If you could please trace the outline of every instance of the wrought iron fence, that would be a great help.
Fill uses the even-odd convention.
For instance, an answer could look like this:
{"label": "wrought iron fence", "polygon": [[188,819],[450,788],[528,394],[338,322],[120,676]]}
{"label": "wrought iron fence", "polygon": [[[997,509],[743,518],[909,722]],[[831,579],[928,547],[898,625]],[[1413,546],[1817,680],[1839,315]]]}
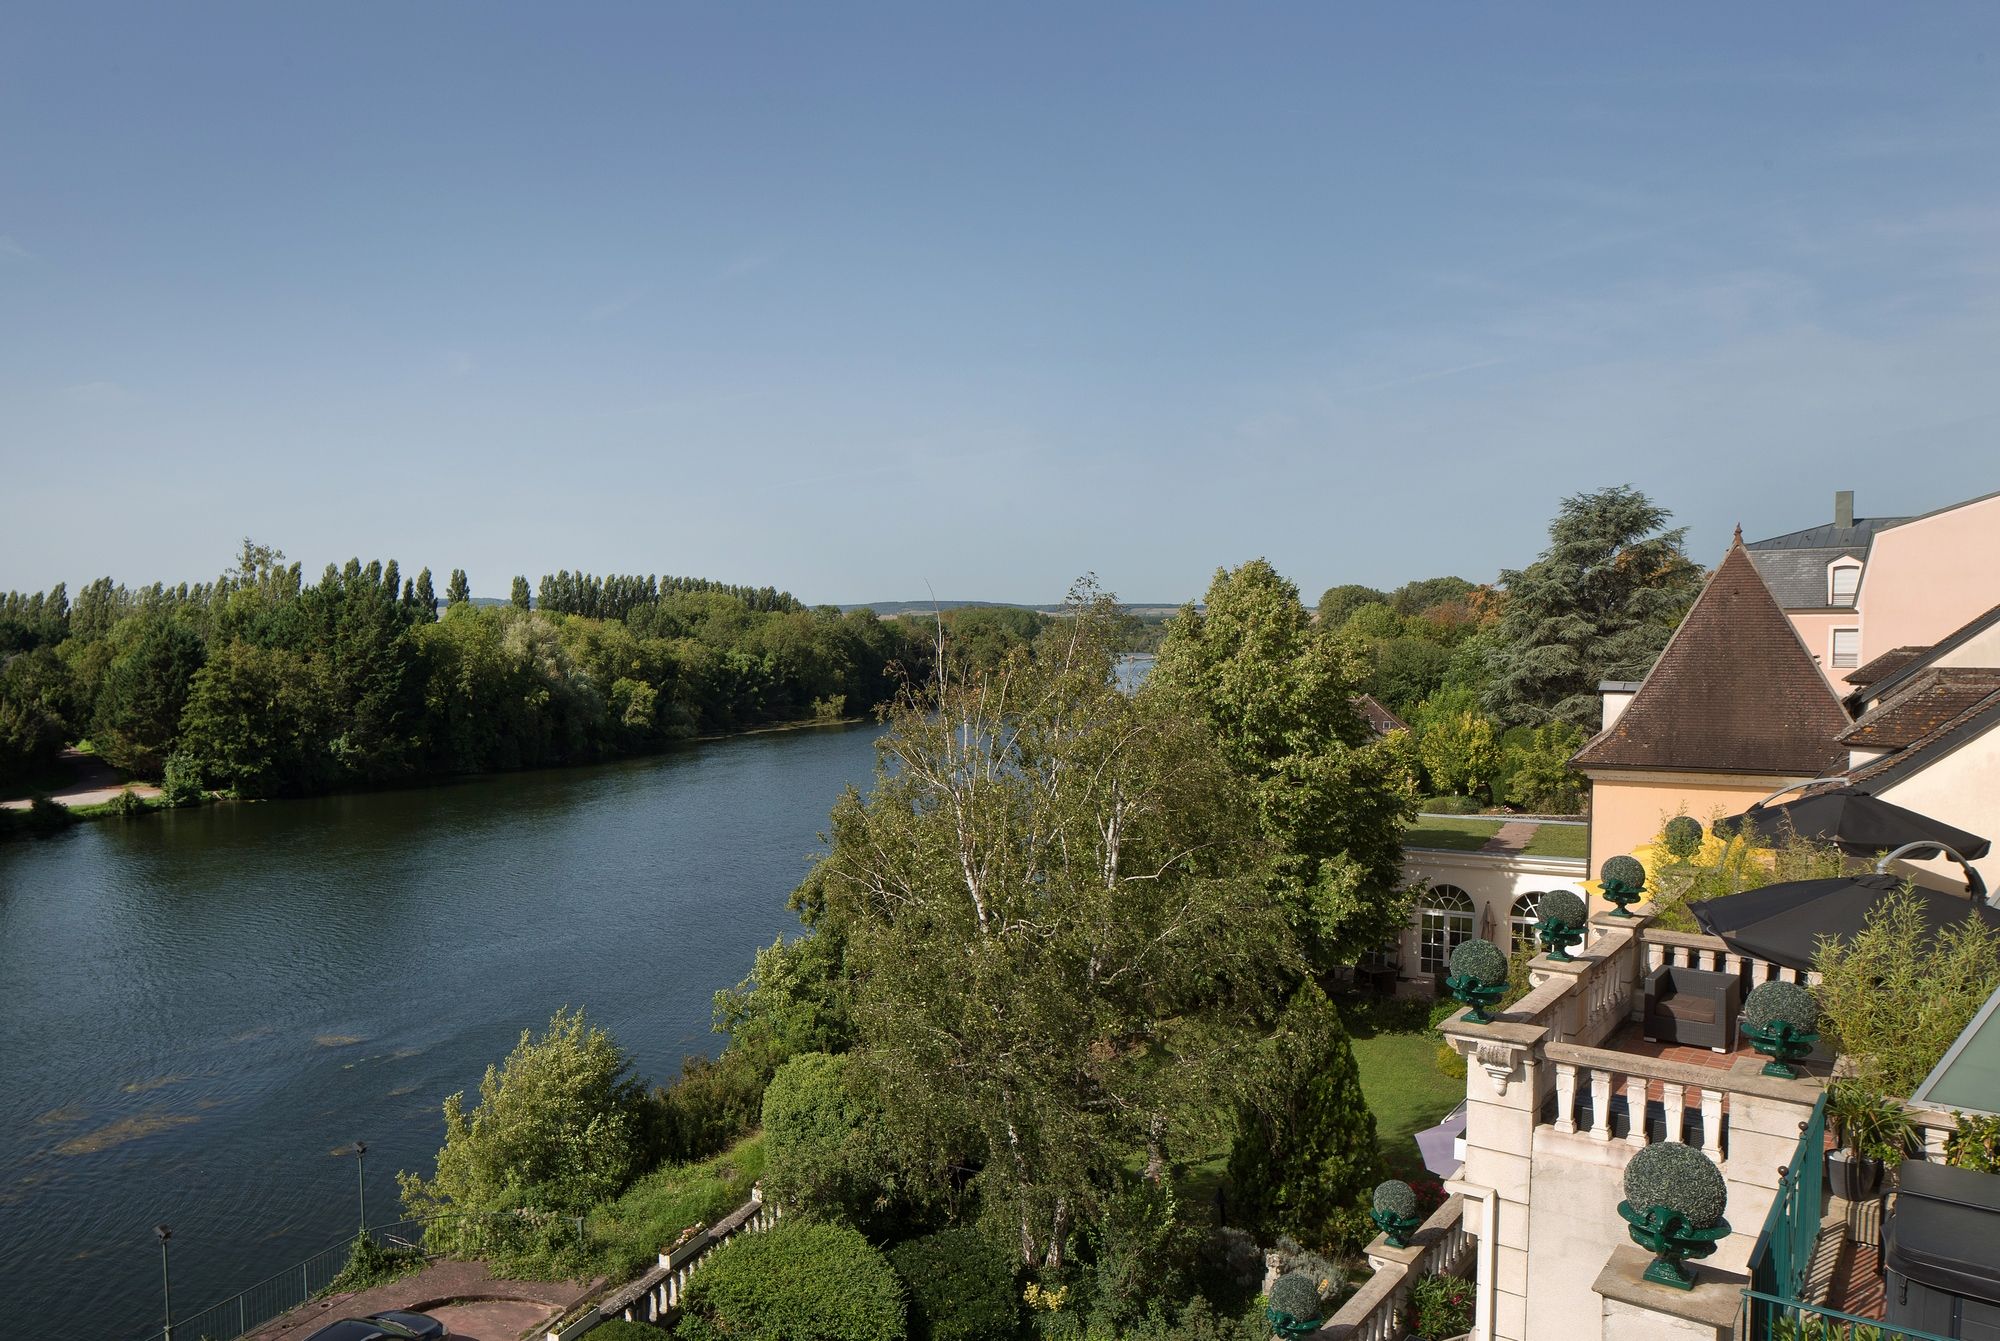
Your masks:
{"label": "wrought iron fence", "polygon": [[[344,1239],[230,1297],[190,1315],[177,1316],[172,1323],[171,1341],[233,1341],[259,1326],[313,1299],[331,1286],[348,1263],[360,1235]],[[531,1236],[559,1232],[583,1236],[583,1220],[572,1217],[527,1217],[522,1215],[473,1213],[400,1221],[368,1228],[364,1233],[384,1250],[420,1251],[426,1255],[482,1256],[523,1246]],[[168,1340],[164,1327],[148,1335]]]}
{"label": "wrought iron fence", "polygon": [[1829,1308],[1781,1298],[1754,1289],[1746,1291],[1741,1335],[1751,1341],[1949,1341],[1933,1333],[1906,1328],[1892,1328],[1880,1320],[1868,1319]]}
{"label": "wrought iron fence", "polygon": [[[1750,1258],[1751,1292],[1786,1300],[1803,1298],[1820,1227],[1823,1187],[1827,1095],[1822,1093],[1802,1127],[1800,1141],[1784,1170],[1772,1206]],[[1764,1329],[1751,1334],[1760,1339],[1768,1334]]]}

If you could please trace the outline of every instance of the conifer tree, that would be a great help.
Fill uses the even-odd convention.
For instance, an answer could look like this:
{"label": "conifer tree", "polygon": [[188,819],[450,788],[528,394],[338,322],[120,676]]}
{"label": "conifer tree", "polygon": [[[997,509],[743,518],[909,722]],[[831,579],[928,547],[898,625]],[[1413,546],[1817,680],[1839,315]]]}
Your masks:
{"label": "conifer tree", "polygon": [[531,605],[530,587],[525,577],[517,575],[512,579],[511,598],[511,603],[516,609],[527,610]]}

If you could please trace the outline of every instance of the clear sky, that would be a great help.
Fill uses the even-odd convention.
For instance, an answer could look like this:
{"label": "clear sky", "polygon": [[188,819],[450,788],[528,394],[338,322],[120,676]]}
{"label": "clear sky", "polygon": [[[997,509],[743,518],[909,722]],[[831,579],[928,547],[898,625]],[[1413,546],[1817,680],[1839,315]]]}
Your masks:
{"label": "clear sky", "polygon": [[212,577],[248,533],[317,568],[353,554],[470,572],[475,595],[558,567],[695,574],[788,587],[807,599],[1053,599],[1084,569],[1130,600],[1194,595],[1215,567],[1264,554],[1306,590],[1454,572],[1477,580],[1532,557],[1561,495],[1631,481],[1690,523],[1695,557],[1713,564],[1738,520],[1752,538],[1827,520],[1834,488],[1855,488],[1861,514],[1918,511],[2000,487],[2000,6],[1972,5],[1287,5],[63,4],[0,10],[0,587]]}

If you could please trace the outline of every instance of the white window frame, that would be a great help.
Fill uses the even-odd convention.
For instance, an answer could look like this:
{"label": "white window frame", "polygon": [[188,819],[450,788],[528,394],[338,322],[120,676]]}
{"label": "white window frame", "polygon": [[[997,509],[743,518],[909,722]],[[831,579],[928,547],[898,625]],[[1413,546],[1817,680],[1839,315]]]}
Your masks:
{"label": "white window frame", "polygon": [[1477,909],[1469,894],[1461,888],[1446,883],[1430,887],[1423,896],[1419,911],[1419,968],[1425,974],[1448,972],[1450,956],[1458,945],[1473,938]]}
{"label": "white window frame", "polygon": [[[1842,608],[1853,608],[1856,603],[1864,564],[1851,556],[1843,556],[1828,565],[1827,603],[1831,606]],[[1840,575],[1848,572],[1854,573],[1854,589],[1843,599],[1837,590]]]}
{"label": "white window frame", "polygon": [[[1860,665],[1860,629],[1856,627],[1830,629],[1829,634],[1829,652],[1828,663],[1830,667],[1837,670],[1854,669]],[[1848,659],[1843,661],[1838,650],[1840,638],[1844,634],[1853,635],[1853,650],[1847,654]]]}
{"label": "white window frame", "polygon": [[1539,904],[1549,891],[1525,891],[1514,897],[1509,906],[1510,955],[1519,951],[1522,945],[1538,946],[1538,939],[1534,930],[1539,921]]}

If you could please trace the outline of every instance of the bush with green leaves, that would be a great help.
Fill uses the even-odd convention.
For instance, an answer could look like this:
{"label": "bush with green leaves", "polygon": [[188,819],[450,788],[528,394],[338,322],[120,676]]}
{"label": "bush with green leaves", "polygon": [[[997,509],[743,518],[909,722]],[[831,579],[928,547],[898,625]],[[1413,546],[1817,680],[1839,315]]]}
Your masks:
{"label": "bush with green leaves", "polygon": [[1700,822],[1687,815],[1677,815],[1666,822],[1663,832],[1663,845],[1668,853],[1683,862],[1694,856],[1700,849],[1704,836]]}
{"label": "bush with green leaves", "polygon": [[1821,979],[1813,990],[1821,1008],[1821,1032],[1829,1043],[1850,1059],[1858,1076],[1876,1088],[1897,1095],[1909,1095],[1932,1070],[2000,982],[2000,932],[1972,916],[1953,922],[1933,935],[1919,901],[1906,889],[1883,898],[1869,914],[1862,930],[1846,941],[1824,943],[1813,963]]}
{"label": "bush with green leaves", "polygon": [[355,1239],[347,1264],[322,1293],[327,1294],[361,1291],[419,1270],[427,1259],[421,1249],[385,1247],[368,1234],[361,1234]]}
{"label": "bush with green leaves", "polygon": [[864,1073],[845,1055],[807,1053],[791,1059],[779,1068],[764,1091],[762,1113],[768,1163],[766,1182],[775,1198],[791,1208],[859,1225],[872,1223],[895,1202],[896,1177],[883,1134],[884,1122],[879,1105],[871,1098]]}
{"label": "bush with green leaves", "polygon": [[1584,926],[1587,916],[1586,906],[1583,899],[1573,891],[1560,889],[1543,894],[1537,906],[1541,919],[1557,921],[1573,929],[1579,929]]}
{"label": "bush with green leaves", "polygon": [[1471,1329],[1474,1313],[1474,1290],[1471,1282],[1457,1277],[1439,1274],[1428,1274],[1418,1278],[1411,1287],[1408,1305],[1412,1332],[1417,1336],[1432,1341],[1461,1336]]}
{"label": "bush with green leaves", "polygon": [[1710,1228],[1722,1220],[1727,1201],[1727,1186],[1719,1169],[1699,1150],[1679,1142],[1659,1142],[1640,1149],[1627,1164],[1623,1182],[1626,1201],[1641,1214],[1654,1207],[1665,1207],[1682,1215],[1695,1228]]}
{"label": "bush with green leaves", "polygon": [[2000,1116],[1977,1116],[1954,1112],[1954,1130],[1945,1139],[1944,1150],[1945,1162],[1952,1166],[1990,1174],[2000,1174]]}
{"label": "bush with green leaves", "polygon": [[1788,1024],[1796,1034],[1815,1031],[1819,1016],[1819,1007],[1810,990],[1796,983],[1774,980],[1757,985],[1743,1001],[1740,1017],[1743,1023],[1764,1031],[1781,1021]]}
{"label": "bush with green leaves", "polygon": [[596,1341],[661,1341],[665,1334],[662,1329],[649,1324],[621,1319],[613,1319],[598,1324],[586,1333]]}
{"label": "bush with green leaves", "polygon": [[1321,1295],[1317,1282],[1300,1272],[1289,1272],[1275,1281],[1268,1298],[1269,1308],[1299,1323],[1321,1320]]}
{"label": "bush with green leaves", "polygon": [[204,798],[204,779],[200,762],[189,754],[177,752],[166,758],[161,784],[161,800],[165,805],[177,808],[195,804]]}
{"label": "bush with green leaves", "polygon": [[1375,1188],[1372,1200],[1374,1210],[1406,1219],[1413,1218],[1417,1213],[1417,1201],[1414,1191],[1407,1182],[1392,1179],[1383,1182]]}
{"label": "bush with green leaves", "polygon": [[517,1045],[499,1067],[489,1066],[481,1083],[479,1103],[468,1113],[462,1092],[451,1096],[443,1104],[446,1136],[432,1179],[405,1172],[397,1176],[405,1206],[412,1218],[519,1209],[561,1216],[581,1215],[621,1192],[645,1165],[649,1116],[644,1089],[630,1076],[631,1061],[606,1031],[588,1025],[581,1011],[558,1010],[541,1036],[524,1029]]}
{"label": "bush with green leaves", "polygon": [[1508,976],[1509,960],[1491,941],[1475,938],[1463,942],[1453,950],[1449,963],[1450,976],[1460,978],[1467,978],[1486,986],[1494,986],[1505,982]]}
{"label": "bush with green leaves", "polygon": [[851,1227],[789,1219],[768,1231],[738,1235],[720,1248],[691,1279],[683,1300],[684,1314],[674,1333],[682,1341],[756,1341],[762,1337],[787,1341],[903,1341],[907,1335],[906,1306],[902,1284],[887,1258]]}
{"label": "bush with green leaves", "polygon": [[1014,1335],[1020,1308],[1013,1255],[976,1228],[955,1228],[903,1242],[888,1251],[889,1261],[909,1292],[909,1335],[913,1341],[982,1341]]}

